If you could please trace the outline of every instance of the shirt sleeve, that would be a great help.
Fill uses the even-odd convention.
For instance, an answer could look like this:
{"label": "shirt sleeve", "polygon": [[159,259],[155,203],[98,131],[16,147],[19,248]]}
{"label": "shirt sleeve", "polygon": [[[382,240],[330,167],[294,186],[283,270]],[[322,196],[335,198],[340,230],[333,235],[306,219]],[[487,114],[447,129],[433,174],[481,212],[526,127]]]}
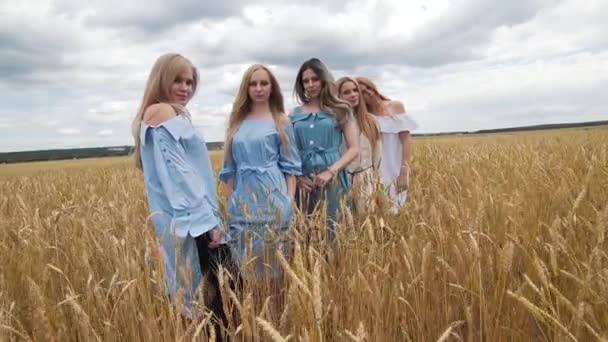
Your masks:
{"label": "shirt sleeve", "polygon": [[219,177],[221,181],[226,183],[229,180],[235,176],[236,171],[236,167],[234,162],[233,159],[228,157],[229,156],[224,156],[224,160],[222,169],[220,170]]}
{"label": "shirt sleeve", "polygon": [[204,178],[201,174],[202,170],[197,170],[187,161],[186,152],[179,140],[174,139],[164,126],[150,128],[153,144],[154,164],[162,187],[167,197],[173,212],[171,223],[172,228],[175,228],[179,235],[184,235],[191,231],[204,233],[221,224],[210,197],[215,194],[207,194],[202,183]]}
{"label": "shirt sleeve", "polygon": [[302,165],[300,155],[297,146],[294,133],[294,129],[292,124],[285,124],[284,128],[288,138],[288,143],[286,144],[281,143],[279,151],[279,167],[282,173],[292,175],[298,176],[302,175]]}
{"label": "shirt sleeve", "polygon": [[399,114],[395,114],[391,116],[391,120],[389,125],[382,131],[385,133],[391,133],[410,132],[415,130],[418,128],[418,124],[409,114],[401,113]]}

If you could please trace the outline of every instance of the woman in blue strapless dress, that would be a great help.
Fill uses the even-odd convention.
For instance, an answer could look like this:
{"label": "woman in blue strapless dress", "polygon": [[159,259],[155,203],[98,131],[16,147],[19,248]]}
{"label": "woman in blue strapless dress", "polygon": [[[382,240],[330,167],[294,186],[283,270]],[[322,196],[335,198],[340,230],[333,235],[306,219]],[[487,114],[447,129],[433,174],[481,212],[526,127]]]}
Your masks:
{"label": "woman in blue strapless dress", "polygon": [[[268,68],[262,65],[253,65],[245,73],[229,119],[225,149],[224,165],[220,173],[220,179],[228,185],[229,196],[227,205],[233,249],[241,263],[248,255],[255,258],[253,263],[255,278],[277,279],[281,273],[274,254],[277,248],[285,248],[284,253],[289,253],[288,246],[282,239],[292,223],[292,205],[296,189],[296,176],[301,175],[301,160],[294,140],[293,129],[284,110],[283,99],[278,82]],[[250,243],[251,250],[247,251]]]}

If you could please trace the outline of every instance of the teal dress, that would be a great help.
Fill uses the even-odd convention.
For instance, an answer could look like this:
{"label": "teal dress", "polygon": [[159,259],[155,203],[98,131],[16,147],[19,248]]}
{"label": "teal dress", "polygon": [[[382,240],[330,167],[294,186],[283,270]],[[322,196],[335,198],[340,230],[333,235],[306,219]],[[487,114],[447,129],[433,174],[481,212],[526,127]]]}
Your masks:
{"label": "teal dress", "polygon": [[[341,158],[341,149],[343,145],[343,132],[334,115],[322,112],[310,113],[304,112],[298,106],[290,116],[294,128],[295,140],[299,151],[302,164],[302,174],[312,178],[316,174],[322,172]],[[349,191],[351,186],[347,172],[343,168],[324,189],[314,188],[307,196],[298,191],[298,204],[300,208],[310,214],[324,199],[327,206],[327,212],[330,229],[333,223],[337,220],[341,203]]]}

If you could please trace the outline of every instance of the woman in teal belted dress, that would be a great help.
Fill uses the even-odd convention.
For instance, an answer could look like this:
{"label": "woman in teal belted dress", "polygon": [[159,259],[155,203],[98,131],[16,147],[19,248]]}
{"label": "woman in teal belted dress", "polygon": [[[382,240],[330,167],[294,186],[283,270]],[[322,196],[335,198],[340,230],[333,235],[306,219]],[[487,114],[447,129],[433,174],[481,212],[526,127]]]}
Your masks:
{"label": "woman in teal belted dress", "polygon": [[[333,78],[327,68],[319,59],[314,58],[305,62],[301,67],[296,77],[295,90],[297,97],[303,105],[295,108],[290,117],[294,129],[295,139],[301,156],[303,176],[298,177],[298,203],[301,209],[311,214],[320,205],[326,205],[329,226],[331,230],[338,217],[341,202],[350,190],[350,182],[345,168],[358,154],[358,128],[348,103],[341,100],[335,95]],[[330,231],[330,239],[334,233]]]}
{"label": "woman in teal belted dress", "polygon": [[[292,205],[295,193],[296,181],[295,177],[301,175],[301,164],[299,155],[294,142],[293,129],[284,110],[283,99],[278,82],[269,69],[262,65],[253,65],[245,73],[229,119],[227,134],[224,165],[220,173],[220,179],[228,185],[229,198],[227,203],[233,251],[237,253],[236,259],[245,264],[253,265],[254,277],[258,279],[278,279],[281,273],[274,255],[276,248],[282,248],[284,255],[289,253],[289,245],[279,239],[288,231],[292,218]],[[253,263],[243,259],[247,257],[254,257]],[[250,273],[245,270],[243,275],[246,279]]]}

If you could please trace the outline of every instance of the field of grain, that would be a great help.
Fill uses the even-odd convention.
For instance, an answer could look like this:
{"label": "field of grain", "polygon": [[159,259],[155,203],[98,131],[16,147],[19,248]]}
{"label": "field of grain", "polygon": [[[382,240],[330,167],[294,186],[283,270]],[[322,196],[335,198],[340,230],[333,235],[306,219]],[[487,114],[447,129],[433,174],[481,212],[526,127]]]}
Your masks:
{"label": "field of grain", "polygon": [[[365,217],[349,216],[339,227],[337,243],[303,241],[302,235],[320,236],[325,227],[319,220],[298,218],[294,233],[295,256],[284,264],[286,276],[280,291],[263,284],[250,285],[230,308],[241,317],[240,323],[232,322],[226,331],[236,341],[438,341],[608,341],[608,128],[416,139],[410,200],[399,216],[390,216],[379,207]],[[124,157],[110,159],[0,165],[0,341],[168,341],[205,340],[209,332],[207,321],[185,322],[162,291],[162,274],[146,207],[141,176]],[[214,166],[219,167],[221,155],[214,154]]]}

